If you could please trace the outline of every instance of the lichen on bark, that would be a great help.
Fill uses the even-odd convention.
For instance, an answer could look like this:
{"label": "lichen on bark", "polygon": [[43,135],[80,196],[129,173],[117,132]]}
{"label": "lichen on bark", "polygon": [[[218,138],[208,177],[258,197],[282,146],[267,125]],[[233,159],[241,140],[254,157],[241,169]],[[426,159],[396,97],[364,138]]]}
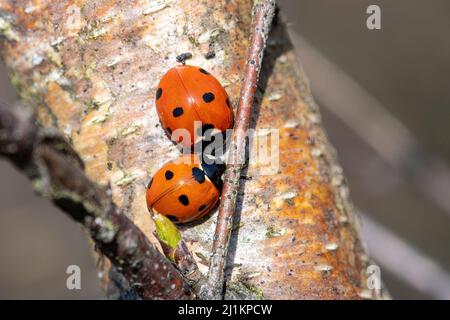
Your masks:
{"label": "lichen on bark", "polygon": [[[227,1],[192,0],[188,1],[162,0],[141,1],[83,0],[30,2],[1,0],[0,5],[0,30],[2,37],[2,57],[21,96],[34,106],[42,125],[58,129],[66,136],[80,156],[90,179],[111,188],[114,203],[134,222],[155,245],[160,246],[154,235],[155,227],[145,205],[145,187],[151,174],[168,160],[176,158],[180,153],[167,138],[159,123],[154,104],[154,95],[159,78],[176,63],[176,56],[184,52],[191,52],[193,57],[188,64],[198,65],[214,74],[225,87],[234,106],[238,98],[250,30],[252,2],[247,0]],[[378,293],[366,288],[366,266],[369,261],[360,239],[358,226],[342,172],[322,127],[319,111],[312,97],[307,80],[297,61],[282,21],[277,19],[268,41],[252,122],[253,129],[278,128],[280,168],[274,176],[258,175],[261,163],[250,163],[242,179],[227,268],[228,298],[244,297],[274,299],[300,299],[379,298]],[[203,273],[207,272],[204,257],[209,257],[216,216],[215,212],[201,222],[180,228],[182,235]]]}

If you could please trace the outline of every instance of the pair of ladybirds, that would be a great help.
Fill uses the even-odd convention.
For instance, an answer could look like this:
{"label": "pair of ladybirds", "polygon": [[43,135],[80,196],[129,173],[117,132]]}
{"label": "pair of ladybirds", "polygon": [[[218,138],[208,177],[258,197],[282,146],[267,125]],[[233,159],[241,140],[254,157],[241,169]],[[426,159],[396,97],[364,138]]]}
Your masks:
{"label": "pair of ladybirds", "polygon": [[[203,129],[216,129],[222,133],[233,127],[233,113],[229,98],[225,90],[216,78],[202,68],[186,65],[180,65],[169,70],[160,81],[156,93],[156,108],[163,127],[170,137],[176,129],[186,129],[190,135],[190,139],[178,139],[174,142],[180,143],[185,147],[192,147],[196,141],[198,134],[195,122],[200,121]],[[208,164],[195,154],[182,155],[177,161],[170,161],[157,171],[147,186],[146,197],[148,208],[166,216],[176,223],[184,223],[200,218],[209,212],[215,205],[219,199],[222,183],[221,176],[224,170],[224,164]]]}

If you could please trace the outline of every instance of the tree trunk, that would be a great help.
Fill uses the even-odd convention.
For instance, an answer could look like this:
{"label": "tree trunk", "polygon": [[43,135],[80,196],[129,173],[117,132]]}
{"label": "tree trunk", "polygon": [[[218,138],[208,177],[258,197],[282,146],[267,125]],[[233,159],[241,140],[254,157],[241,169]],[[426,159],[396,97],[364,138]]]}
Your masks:
{"label": "tree trunk", "polygon": [[[159,244],[154,235],[155,227],[146,207],[145,190],[150,176],[167,161],[178,157],[179,151],[168,139],[160,125],[154,104],[156,88],[160,78],[168,69],[176,65],[176,55],[190,51],[194,57],[187,64],[200,66],[215,75],[225,87],[234,106],[237,101],[244,68],[250,30],[252,0],[220,1],[190,0],[92,1],[12,1],[0,0],[0,31],[3,37],[2,55],[14,84],[23,98],[36,109],[39,121],[43,126],[58,128],[69,140],[85,164],[87,175],[99,184],[111,186],[114,202],[144,233],[153,243]],[[283,23],[279,17],[274,23],[263,63],[252,126],[261,138],[269,127],[279,130],[279,170],[273,175],[260,175],[261,163],[251,160],[242,179],[227,266],[227,297],[278,299],[334,299],[379,298],[381,292],[367,289],[366,268],[369,261],[360,239],[359,228],[342,171],[322,127],[320,115],[303,72],[297,62]],[[201,271],[206,274],[216,219],[214,212],[200,222],[180,228],[189,249],[193,252]]]}

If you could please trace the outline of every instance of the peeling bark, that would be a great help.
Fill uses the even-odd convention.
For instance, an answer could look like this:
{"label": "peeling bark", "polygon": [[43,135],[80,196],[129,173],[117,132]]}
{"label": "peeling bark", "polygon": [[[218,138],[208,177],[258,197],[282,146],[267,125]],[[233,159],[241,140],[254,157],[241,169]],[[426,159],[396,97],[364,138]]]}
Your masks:
{"label": "peeling bark", "polygon": [[[61,1],[12,1],[0,0],[0,31],[3,38],[2,56],[20,95],[36,108],[40,124],[62,131],[83,160],[89,179],[104,185],[110,184],[114,202],[142,231],[155,245],[154,226],[145,206],[145,187],[150,175],[170,159],[176,158],[179,152],[166,137],[159,123],[154,104],[154,96],[159,79],[167,70],[176,64],[176,55],[190,51],[194,56],[188,63],[200,66],[214,74],[225,87],[235,105],[239,94],[249,37],[252,2],[247,0],[227,1],[192,0],[92,1],[83,0]],[[358,225],[342,172],[322,127],[318,109],[314,102],[305,76],[295,57],[283,23],[279,21],[273,27],[263,63],[251,127],[257,129],[278,128],[280,136],[280,167],[277,175],[267,176],[257,175],[262,163],[250,163],[242,179],[237,201],[237,214],[228,257],[226,298],[327,299],[378,298],[378,293],[366,289],[366,267],[369,261],[360,239]],[[183,236],[202,271],[206,275],[216,217],[214,213],[199,222],[181,228]]]}
{"label": "peeling bark", "polygon": [[249,45],[239,99],[236,112],[235,123],[228,149],[228,161],[224,177],[224,182],[213,241],[207,281],[201,292],[212,299],[221,299],[224,287],[225,270],[231,233],[235,215],[237,198],[240,185],[240,178],[244,167],[248,162],[246,149],[249,138],[249,126],[258,85],[258,81],[267,40],[276,11],[276,2],[272,0],[262,0],[254,2],[252,24]]}

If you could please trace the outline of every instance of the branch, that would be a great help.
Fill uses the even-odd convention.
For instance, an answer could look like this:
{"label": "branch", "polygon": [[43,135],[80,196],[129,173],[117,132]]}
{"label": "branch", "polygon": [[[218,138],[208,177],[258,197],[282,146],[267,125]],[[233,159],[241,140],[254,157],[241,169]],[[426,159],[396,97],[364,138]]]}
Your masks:
{"label": "branch", "polygon": [[235,210],[240,178],[244,163],[241,158],[245,156],[247,136],[252,111],[252,107],[256,90],[267,38],[269,33],[272,20],[275,14],[276,0],[262,0],[255,3],[253,10],[252,32],[250,38],[250,45],[247,55],[247,62],[243,80],[238,104],[234,130],[229,148],[229,155],[227,167],[224,180],[224,184],[215,232],[211,257],[207,281],[205,285],[202,289],[202,294],[208,297],[216,299],[220,299],[222,295],[224,280],[224,270],[226,262],[229,242]]}
{"label": "branch", "polygon": [[[173,66],[175,57],[183,52],[192,52],[192,63],[212,72],[224,85],[232,100],[240,94],[252,21],[252,0],[206,1],[200,0],[166,2],[161,6],[154,6],[145,1],[111,2],[92,0],[87,6],[74,1],[70,6],[61,5],[67,1],[35,2],[31,12],[24,13],[25,1],[0,2],[0,36],[2,44],[0,52],[14,85],[37,113],[41,125],[58,129],[67,138],[84,161],[86,177],[102,186],[110,185],[113,198],[119,209],[126,213],[152,243],[156,242],[154,224],[143,201],[149,173],[179,154],[164,134],[154,108],[154,96],[160,76]],[[315,103],[306,77],[297,61],[283,21],[279,19],[272,27],[258,83],[257,102],[253,107],[251,127],[257,129],[273,128],[277,130],[278,156],[270,166],[278,170],[272,175],[261,175],[258,170],[266,164],[253,162],[244,168],[246,178],[241,180],[234,217],[234,226],[229,247],[215,255],[215,261],[227,252],[226,297],[245,299],[342,299],[377,298],[377,292],[367,288],[367,266],[370,262],[360,239],[359,227],[342,171],[322,125],[319,109]],[[206,257],[210,255],[215,219],[205,219],[179,231],[200,268],[210,263]],[[109,273],[104,265],[105,285]],[[222,278],[222,267],[215,272]]]}
{"label": "branch", "polygon": [[82,161],[71,147],[57,131],[45,129],[37,126],[34,121],[34,117],[26,109],[13,110],[0,106],[0,155],[7,157],[33,181],[34,188],[41,194],[51,200],[71,217],[82,224],[89,232],[96,245],[103,254],[108,257],[111,261],[143,299],[190,299],[194,297],[187,285],[179,273],[123,212],[117,209],[111,199],[110,192],[101,188],[85,175]]}

